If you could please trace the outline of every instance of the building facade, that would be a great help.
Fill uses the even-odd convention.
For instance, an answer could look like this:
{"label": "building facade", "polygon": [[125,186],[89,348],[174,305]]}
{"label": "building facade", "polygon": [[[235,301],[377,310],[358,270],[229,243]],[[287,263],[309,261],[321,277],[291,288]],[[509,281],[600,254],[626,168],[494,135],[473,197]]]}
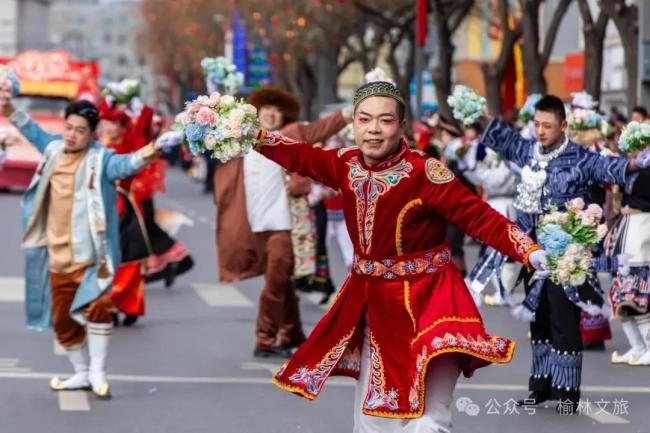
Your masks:
{"label": "building facade", "polygon": [[0,57],[14,57],[17,53],[30,49],[49,49],[48,18],[52,0],[0,0],[0,53]]}
{"label": "building facade", "polygon": [[119,81],[125,78],[137,78],[142,84],[142,97],[145,102],[156,102],[156,77],[140,38],[144,31],[144,23],[141,12],[141,2],[137,0],[57,0],[52,6],[49,21],[52,45],[69,50],[75,59],[86,61],[94,61],[100,63],[101,82],[102,86],[111,81]]}

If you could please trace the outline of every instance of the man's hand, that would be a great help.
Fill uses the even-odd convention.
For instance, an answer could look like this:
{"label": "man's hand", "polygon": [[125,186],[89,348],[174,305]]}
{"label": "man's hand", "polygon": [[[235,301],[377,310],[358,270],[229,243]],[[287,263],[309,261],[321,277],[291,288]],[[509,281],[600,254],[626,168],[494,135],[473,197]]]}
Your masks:
{"label": "man's hand", "polygon": [[634,160],[638,169],[644,169],[650,167],[650,151],[648,150],[644,150],[638,154]]}
{"label": "man's hand", "polygon": [[536,250],[531,253],[528,260],[531,267],[535,269],[536,271],[534,275],[534,279],[542,279],[546,278],[550,275],[550,271],[547,264],[547,253],[543,250]]}
{"label": "man's hand", "polygon": [[622,253],[617,256],[618,267],[617,270],[618,273],[623,276],[628,276],[630,272],[629,259],[629,254],[625,253]]}
{"label": "man's hand", "polygon": [[156,141],[154,146],[157,150],[168,149],[177,145],[180,144],[183,138],[183,134],[178,131],[169,131],[162,134]]}
{"label": "man's hand", "polygon": [[0,90],[0,110],[5,117],[9,117],[15,112],[15,108],[12,102],[12,95],[10,90]]}

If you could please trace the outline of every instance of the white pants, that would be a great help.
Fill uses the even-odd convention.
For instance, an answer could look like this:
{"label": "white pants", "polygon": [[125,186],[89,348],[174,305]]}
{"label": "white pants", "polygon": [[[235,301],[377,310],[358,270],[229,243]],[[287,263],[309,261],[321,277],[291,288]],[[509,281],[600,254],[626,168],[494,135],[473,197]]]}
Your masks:
{"label": "white pants", "polygon": [[344,220],[328,220],[327,224],[326,245],[330,248],[335,239],[341,252],[344,263],[348,271],[351,270],[353,262],[353,246]]}
{"label": "white pants", "polygon": [[460,371],[458,358],[457,354],[446,354],[437,356],[429,362],[425,382],[425,407],[422,417],[413,419],[384,418],[366,415],[362,413],[362,406],[368,390],[369,374],[369,351],[368,334],[366,329],[362,352],[360,376],[355,388],[354,421],[354,428],[353,433],[446,433],[451,431],[451,412],[450,407],[453,398],[453,394]]}

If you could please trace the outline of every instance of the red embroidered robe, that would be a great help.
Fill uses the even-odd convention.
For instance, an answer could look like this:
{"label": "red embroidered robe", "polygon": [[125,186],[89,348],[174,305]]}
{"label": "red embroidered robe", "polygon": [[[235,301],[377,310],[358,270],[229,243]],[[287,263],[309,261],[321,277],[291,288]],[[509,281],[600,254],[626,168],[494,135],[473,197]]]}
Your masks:
{"label": "red embroidered robe", "polygon": [[491,336],[486,333],[479,312],[459,271],[450,261],[450,252],[445,243],[447,221],[451,221],[469,235],[526,264],[529,253],[540,248],[521,230],[464,187],[442,163],[418,151],[410,150],[404,141],[398,153],[371,168],[366,165],[358,148],[323,150],[269,132],[260,142],[256,150],[287,169],[309,177],[342,193],[345,219],[355,250],[355,263],[334,304],[317,325],[307,340],[275,376],[273,382],[281,388],[312,399],[317,397],[326,379],[332,374],[358,378],[364,326],[368,326],[370,339],[371,379],[362,411],[369,415],[400,418],[416,418],[422,416],[424,403],[424,379],[428,362],[437,355],[452,352],[462,353],[460,366],[465,376],[470,377],[475,369],[493,363],[507,363],[512,357],[515,342],[503,337]]}

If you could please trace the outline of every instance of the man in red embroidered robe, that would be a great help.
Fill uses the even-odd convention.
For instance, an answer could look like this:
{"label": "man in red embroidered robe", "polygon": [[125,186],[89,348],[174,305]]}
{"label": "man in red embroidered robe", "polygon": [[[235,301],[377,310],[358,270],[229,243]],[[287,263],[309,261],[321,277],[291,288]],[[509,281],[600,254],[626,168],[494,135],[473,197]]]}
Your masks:
{"label": "man in red embroidered robe", "polygon": [[345,219],[355,250],[354,266],[330,310],[317,325],[308,339],[274,377],[273,382],[281,388],[311,399],[316,398],[329,375],[342,375],[357,378],[354,432],[386,432],[447,431],[451,424],[450,405],[454,388],[460,372],[469,378],[475,369],[493,363],[506,363],[512,359],[514,341],[486,334],[480,315],[457,267],[452,264],[449,249],[445,242],[447,223],[451,222],[473,237],[528,266],[541,270],[546,255],[524,232],[464,187],[442,163],[408,147],[404,139],[404,100],[394,85],[387,82],[371,82],[355,92],[354,134],[357,147],[326,151],[264,130],[259,131],[257,151],[292,172],[307,176],[342,193]]}

